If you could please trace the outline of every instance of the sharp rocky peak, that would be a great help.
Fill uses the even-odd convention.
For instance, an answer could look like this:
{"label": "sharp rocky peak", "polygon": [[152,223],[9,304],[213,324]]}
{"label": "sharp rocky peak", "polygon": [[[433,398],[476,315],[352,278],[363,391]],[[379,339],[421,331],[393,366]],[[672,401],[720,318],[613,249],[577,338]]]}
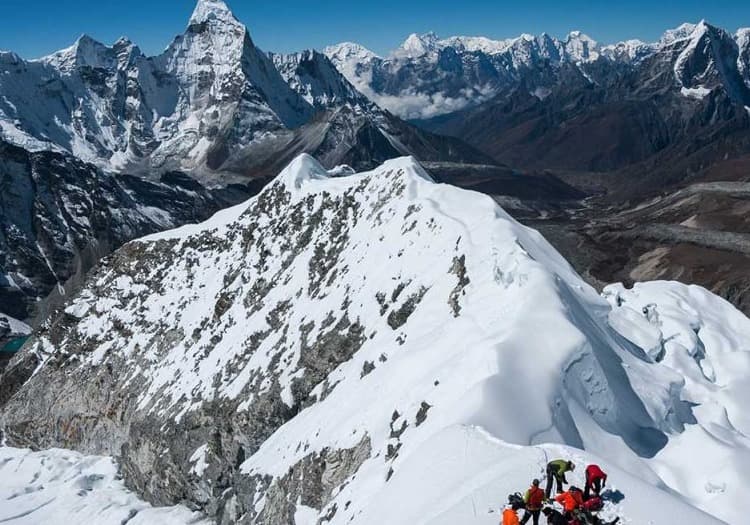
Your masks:
{"label": "sharp rocky peak", "polygon": [[198,0],[195,8],[190,19],[190,24],[200,24],[212,20],[218,20],[239,23],[239,22],[225,2],[222,0]]}

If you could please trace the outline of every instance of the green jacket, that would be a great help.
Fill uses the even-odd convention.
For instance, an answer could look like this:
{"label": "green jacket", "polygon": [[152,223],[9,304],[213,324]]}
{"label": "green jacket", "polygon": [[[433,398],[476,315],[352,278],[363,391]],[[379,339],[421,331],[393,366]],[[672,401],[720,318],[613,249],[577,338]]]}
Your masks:
{"label": "green jacket", "polygon": [[558,460],[554,460],[549,462],[547,466],[548,471],[552,473],[556,478],[565,478],[565,473],[573,470],[569,468],[567,460],[560,459]]}

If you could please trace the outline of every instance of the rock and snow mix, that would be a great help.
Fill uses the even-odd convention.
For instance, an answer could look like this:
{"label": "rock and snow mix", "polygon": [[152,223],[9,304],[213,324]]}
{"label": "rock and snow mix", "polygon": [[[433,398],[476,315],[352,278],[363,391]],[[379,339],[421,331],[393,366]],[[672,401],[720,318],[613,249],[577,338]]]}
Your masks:
{"label": "rock and snow mix", "polygon": [[[4,378],[26,374],[21,389],[0,393],[0,423],[10,444],[75,447],[87,453],[117,455],[128,484],[150,500],[163,505],[186,501],[222,522],[285,523],[495,523],[503,498],[542,474],[547,459],[570,457],[579,464],[597,462],[610,472],[613,496],[604,513],[628,524],[719,523],[695,506],[738,524],[734,509],[747,459],[747,422],[738,409],[747,392],[748,320],[712,294],[667,283],[629,291],[614,286],[601,298],[537,232],[519,225],[488,197],[433,182],[412,158],[394,160],[371,172],[334,177],[309,156],[300,156],[257,197],[201,223],[131,242],[103,263],[65,310],[14,360]],[[572,481],[583,486],[581,471]]]}
{"label": "rock and snow mix", "polygon": [[54,449],[39,452],[0,446],[0,506],[0,523],[14,525],[80,523],[146,525],[157,523],[165,525],[203,524],[208,525],[209,521],[184,507],[155,508],[144,502],[126,488],[112,459],[107,457],[86,456],[68,450]]}

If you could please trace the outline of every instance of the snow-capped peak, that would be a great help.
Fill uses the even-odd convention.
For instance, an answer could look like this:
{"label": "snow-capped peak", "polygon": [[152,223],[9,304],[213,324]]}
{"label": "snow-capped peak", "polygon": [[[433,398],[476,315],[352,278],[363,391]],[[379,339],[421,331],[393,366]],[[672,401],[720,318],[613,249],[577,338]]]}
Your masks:
{"label": "snow-capped peak", "polygon": [[190,24],[199,24],[213,19],[238,23],[232,12],[223,0],[198,0],[195,8],[190,19]]}
{"label": "snow-capped peak", "polygon": [[111,65],[108,54],[109,48],[86,34],[82,34],[73,45],[40,59],[41,62],[51,65],[62,72],[67,72],[79,66],[87,66],[95,68],[103,68]]}
{"label": "snow-capped peak", "polygon": [[331,109],[347,105],[366,111],[374,106],[365,96],[358,92],[337,68],[332,59],[315,50],[310,49],[299,52],[288,54],[268,54],[282,77],[292,89],[298,93],[310,104],[319,110]]}
{"label": "snow-capped peak", "polygon": [[666,31],[660,39],[660,43],[665,44],[670,44],[690,37],[698,26],[698,24],[688,23],[683,23],[677,27]]}
{"label": "snow-capped peak", "polygon": [[658,44],[650,44],[636,39],[632,39],[605,46],[601,48],[601,54],[610,59],[618,61],[633,62],[637,62],[650,55],[658,48]]}
{"label": "snow-capped peak", "polygon": [[329,46],[323,49],[323,53],[336,63],[338,61],[344,61],[356,59],[362,62],[365,62],[375,58],[380,58],[377,54],[365,47],[359,44],[351,42],[344,42]]}
{"label": "snow-capped peak", "polygon": [[434,32],[429,32],[424,34],[419,35],[415,33],[411,34],[404,42],[396,52],[397,55],[406,57],[417,58],[428,54],[437,50],[438,38]]}
{"label": "snow-capped peak", "polygon": [[598,42],[580,31],[576,30],[569,33],[564,43],[564,47],[568,55],[575,61],[589,61],[598,58],[600,48]]}
{"label": "snow-capped peak", "polygon": [[[235,523],[243,515],[255,523],[280,523],[267,517],[278,510],[296,515],[295,523],[317,523],[327,515],[331,524],[498,523],[486,510],[555,457],[602,465],[612,475],[612,491],[625,496],[605,510],[621,515],[624,523],[713,525],[719,523],[675,497],[678,489],[687,501],[733,518],[744,511],[731,503],[742,495],[749,422],[740,403],[747,389],[746,344],[750,322],[728,304],[703,291],[667,283],[645,289],[610,288],[602,299],[538,233],[515,222],[490,197],[432,182],[413,158],[395,159],[370,172],[334,177],[309,156],[301,155],[254,198],[207,221],[130,243],[90,276],[51,328],[31,339],[22,357],[36,372],[0,410],[0,422],[15,442],[67,445],[92,452],[121,450],[128,480],[140,493],[162,492],[164,501],[183,499]],[[321,497],[304,501],[292,482],[303,478]],[[686,452],[706,449],[706,455],[685,463]],[[584,480],[579,468],[569,480],[577,485]],[[228,491],[211,490],[229,478]],[[117,412],[117,418],[89,416]],[[244,497],[225,498],[241,489]],[[74,430],[61,437],[62,426]]]}

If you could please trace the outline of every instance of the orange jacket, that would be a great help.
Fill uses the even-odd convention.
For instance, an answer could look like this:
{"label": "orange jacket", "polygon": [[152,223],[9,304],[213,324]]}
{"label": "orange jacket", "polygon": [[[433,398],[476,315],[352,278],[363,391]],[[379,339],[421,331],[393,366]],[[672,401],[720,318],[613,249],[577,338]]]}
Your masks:
{"label": "orange jacket", "polygon": [[563,506],[565,512],[571,512],[575,510],[583,504],[583,499],[582,494],[578,491],[567,491],[559,495],[554,499]]}
{"label": "orange jacket", "polygon": [[508,508],[503,511],[502,518],[502,525],[519,525],[519,520],[516,511],[512,509]]}

